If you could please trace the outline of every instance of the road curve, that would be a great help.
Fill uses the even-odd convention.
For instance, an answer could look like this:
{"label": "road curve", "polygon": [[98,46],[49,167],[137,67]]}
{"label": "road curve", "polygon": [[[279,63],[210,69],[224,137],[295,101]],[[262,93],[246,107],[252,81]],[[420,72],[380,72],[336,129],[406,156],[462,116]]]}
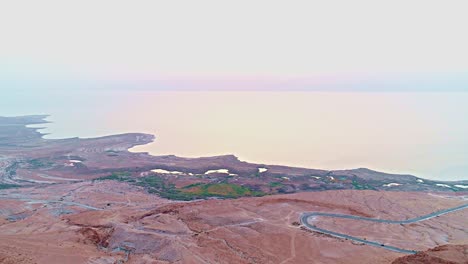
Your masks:
{"label": "road curve", "polygon": [[354,215],[338,214],[317,212],[303,213],[300,218],[301,224],[310,230],[340,238],[351,240],[363,243],[369,245],[378,247],[397,252],[409,254],[413,254],[417,253],[417,251],[405,249],[400,248],[391,246],[375,241],[371,241],[348,235],[331,231],[317,227],[308,223],[308,218],[315,216],[322,216],[329,217],[350,219],[382,223],[391,224],[408,224],[423,221],[449,213],[468,208],[468,204],[463,205],[439,211],[433,213],[410,219],[400,221],[394,220],[390,220],[371,218],[356,216]]}

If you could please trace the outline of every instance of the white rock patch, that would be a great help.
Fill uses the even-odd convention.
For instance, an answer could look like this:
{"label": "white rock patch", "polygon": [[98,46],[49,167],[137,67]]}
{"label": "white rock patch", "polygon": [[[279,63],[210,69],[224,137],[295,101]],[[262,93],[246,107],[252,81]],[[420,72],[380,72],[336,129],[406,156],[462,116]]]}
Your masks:
{"label": "white rock patch", "polygon": [[423,183],[424,181],[420,179],[417,179],[417,182]]}
{"label": "white rock patch", "polygon": [[385,184],[382,186],[389,187],[402,185],[398,183],[388,183],[390,184]]}
{"label": "white rock patch", "polygon": [[442,187],[451,188],[451,186],[444,184],[435,184],[438,186]]}
{"label": "white rock patch", "polygon": [[456,187],[465,189],[468,188],[468,185],[453,185]]}
{"label": "white rock patch", "polygon": [[228,174],[230,176],[237,176],[237,174],[231,173],[230,174],[228,169],[218,169],[216,170],[209,170],[205,172],[206,175],[214,173],[219,173]]}
{"label": "white rock patch", "polygon": [[162,169],[152,169],[154,170],[150,170],[153,172],[163,174],[184,174],[183,172],[175,171],[170,171]]}
{"label": "white rock patch", "polygon": [[222,173],[229,174],[229,170],[227,169],[218,169],[216,170],[209,170],[205,172],[205,174],[220,173]]}
{"label": "white rock patch", "polygon": [[258,168],[258,172],[261,173],[265,172],[269,169],[265,168]]}

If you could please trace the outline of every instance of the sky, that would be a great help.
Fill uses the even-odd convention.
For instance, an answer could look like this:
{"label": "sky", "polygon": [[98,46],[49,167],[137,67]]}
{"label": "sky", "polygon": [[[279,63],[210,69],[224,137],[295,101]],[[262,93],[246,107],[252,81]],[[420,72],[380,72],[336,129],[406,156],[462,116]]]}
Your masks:
{"label": "sky", "polygon": [[357,0],[353,1],[261,1],[255,0],[219,1],[144,1],[92,0],[70,1],[51,0],[33,1],[16,0],[12,1],[0,1],[0,85],[5,89],[57,87],[64,89],[106,88],[111,89],[194,89],[325,90],[468,91],[468,36],[466,32],[468,1],[397,0],[389,1]]}
{"label": "sky", "polygon": [[[370,0],[278,1],[242,0],[230,1],[86,0],[74,1],[52,0],[31,1],[23,0],[0,0],[0,115],[50,114],[52,137],[93,136],[123,132],[147,132],[161,137],[153,146],[158,154],[174,154],[184,156],[195,156],[234,153],[246,160],[322,168],[349,168],[361,166],[396,172],[406,172],[443,178],[466,178],[467,158],[468,44],[468,0],[402,0],[382,1]],[[157,93],[161,90],[168,91],[274,91],[270,94],[252,92],[235,95],[231,93]],[[276,91],[300,91],[296,93],[281,93]],[[272,147],[288,151],[271,151]],[[238,132],[238,127],[250,128]],[[352,93],[358,91],[378,93]]]}

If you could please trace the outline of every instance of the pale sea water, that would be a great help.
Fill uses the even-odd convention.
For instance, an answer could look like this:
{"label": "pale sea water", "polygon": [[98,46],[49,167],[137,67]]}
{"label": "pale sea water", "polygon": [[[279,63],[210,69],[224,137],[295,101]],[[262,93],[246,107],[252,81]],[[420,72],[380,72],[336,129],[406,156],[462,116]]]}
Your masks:
{"label": "pale sea water", "polygon": [[142,132],[155,134],[157,138],[153,144],[136,147],[131,151],[147,151],[155,155],[172,154],[187,157],[192,157],[233,154],[246,161],[269,164],[279,164],[326,169],[339,169],[365,167],[386,172],[413,174],[420,177],[443,180],[468,179],[468,93],[331,93],[309,92],[186,92],[78,91],[72,92],[50,91],[46,92],[15,92],[4,94],[0,100],[0,115],[50,114],[49,123],[42,132],[51,134],[46,138],[91,137],[130,132]]}

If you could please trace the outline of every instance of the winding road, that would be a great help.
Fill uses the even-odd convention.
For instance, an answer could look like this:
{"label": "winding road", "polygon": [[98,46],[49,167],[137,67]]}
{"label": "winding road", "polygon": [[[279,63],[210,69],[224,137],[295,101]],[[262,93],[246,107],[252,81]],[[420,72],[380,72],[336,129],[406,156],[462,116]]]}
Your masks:
{"label": "winding road", "polygon": [[397,252],[409,254],[413,254],[417,253],[417,251],[405,249],[387,245],[376,241],[371,241],[348,235],[324,229],[317,227],[314,225],[309,224],[308,219],[315,216],[323,216],[328,217],[350,219],[382,223],[391,224],[408,224],[423,221],[449,213],[468,208],[468,203],[463,205],[459,206],[435,212],[425,215],[410,219],[400,221],[394,220],[390,220],[371,218],[357,216],[353,215],[339,214],[316,212],[305,213],[301,215],[300,220],[301,224],[310,230],[329,235],[334,237],[346,239],[362,243],[369,245],[378,247]]}

